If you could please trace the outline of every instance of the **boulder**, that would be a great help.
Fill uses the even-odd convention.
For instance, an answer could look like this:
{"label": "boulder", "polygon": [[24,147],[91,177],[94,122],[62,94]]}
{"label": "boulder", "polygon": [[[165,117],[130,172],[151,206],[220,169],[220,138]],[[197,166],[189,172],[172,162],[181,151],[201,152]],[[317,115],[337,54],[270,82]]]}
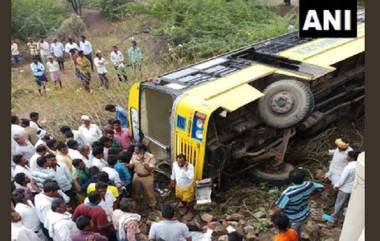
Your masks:
{"label": "boulder", "polygon": [[255,232],[250,232],[246,234],[245,239],[247,241],[257,241],[258,239],[258,237]]}
{"label": "boulder", "polygon": [[258,211],[254,213],[253,216],[258,219],[262,218],[266,216],[265,212],[261,211]]}
{"label": "boulder", "polygon": [[200,217],[201,217],[201,220],[207,223],[211,222],[213,219],[213,215],[212,215],[208,213],[202,213]]}
{"label": "boulder", "polygon": [[218,241],[228,241],[228,236],[227,235],[223,235],[218,237]]}
{"label": "boulder", "polygon": [[226,216],[226,220],[229,221],[238,221],[245,218],[246,217],[242,214],[238,213],[234,213],[230,215],[228,215]]}
{"label": "boulder", "polygon": [[244,229],[244,233],[249,234],[247,233],[254,232],[255,232],[255,227],[251,225],[246,225],[245,227],[244,225],[243,231]]}

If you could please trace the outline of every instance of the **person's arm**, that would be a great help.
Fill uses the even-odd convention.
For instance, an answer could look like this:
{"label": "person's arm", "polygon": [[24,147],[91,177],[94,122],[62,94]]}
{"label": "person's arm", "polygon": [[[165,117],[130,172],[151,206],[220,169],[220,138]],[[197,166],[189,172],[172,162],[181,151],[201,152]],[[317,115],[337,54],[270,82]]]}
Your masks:
{"label": "person's arm", "polygon": [[186,241],[192,241],[192,237],[190,232],[189,231],[188,227],[184,224],[183,224],[184,226],[183,235],[186,239]]}
{"label": "person's arm", "polygon": [[129,185],[131,182],[131,175],[129,170],[128,167],[124,166],[123,167],[122,169],[121,167],[122,174],[123,172],[124,180],[125,185]]}
{"label": "person's arm", "polygon": [[45,68],[43,64],[41,63],[40,65],[42,73],[43,72],[45,72]]}
{"label": "person's arm", "polygon": [[138,54],[140,63],[143,59],[143,57],[142,52],[140,48],[138,48]]}
{"label": "person's arm", "polygon": [[289,199],[287,195],[283,194],[282,193],[277,203],[277,206],[273,209],[274,213],[280,213],[287,205],[289,201]]}
{"label": "person's arm", "polygon": [[70,202],[70,197],[65,194],[62,190],[59,190],[57,191],[58,193],[63,199],[66,204]]}
{"label": "person's arm", "polygon": [[149,233],[148,237],[149,241],[155,241],[157,239],[156,234],[156,225],[157,224],[153,223],[149,231]]}
{"label": "person's arm", "polygon": [[175,169],[176,171],[175,164],[176,166],[175,162],[172,167],[172,171],[171,175],[170,179],[171,178],[170,186],[173,188],[175,187],[176,183],[176,176]]}
{"label": "person's arm", "polygon": [[194,169],[189,167],[189,166],[188,162],[186,165],[188,166],[184,168],[187,168],[183,174],[189,179],[193,180],[194,178]]}
{"label": "person's arm", "polygon": [[69,225],[60,225],[59,231],[58,229],[57,232],[55,232],[60,241],[71,241],[71,231],[68,226]]}
{"label": "person's arm", "polygon": [[92,54],[93,50],[91,42],[87,41],[89,49],[90,49]]}
{"label": "person's arm", "polygon": [[[96,124],[96,131],[97,139],[98,139],[102,137],[102,132],[98,126]],[[88,63],[90,63],[89,60]]]}
{"label": "person's arm", "polygon": [[328,151],[328,155],[332,156],[334,154],[335,150],[336,149],[331,149],[329,150]]}
{"label": "person's arm", "polygon": [[149,159],[148,163],[144,163],[144,168],[149,172],[153,172],[154,168],[155,170],[155,165],[156,161],[154,156],[152,155],[151,155],[148,157]]}
{"label": "person's arm", "polygon": [[78,217],[82,215],[81,212],[81,210],[77,207],[74,211],[71,218],[73,218],[71,219],[75,222]]}
{"label": "person's arm", "polygon": [[346,167],[348,166],[346,166],[343,171],[339,180],[334,187],[336,189],[338,189],[346,183],[347,179],[349,176],[349,169]]}
{"label": "person's arm", "polygon": [[122,52],[120,50],[120,62],[124,62],[124,56]]}

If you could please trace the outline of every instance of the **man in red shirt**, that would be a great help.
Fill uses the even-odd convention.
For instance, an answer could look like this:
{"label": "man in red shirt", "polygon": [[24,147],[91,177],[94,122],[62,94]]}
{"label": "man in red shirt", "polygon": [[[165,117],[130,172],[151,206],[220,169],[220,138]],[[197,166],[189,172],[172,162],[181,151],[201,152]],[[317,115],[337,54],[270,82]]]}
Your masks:
{"label": "man in red shirt", "polygon": [[130,145],[132,142],[132,136],[129,130],[129,129],[121,127],[121,123],[119,120],[115,120],[113,123],[114,131],[114,138],[119,141],[121,145],[124,150],[127,150]]}
{"label": "man in red shirt", "polygon": [[72,216],[72,218],[75,222],[79,216],[86,216],[90,217],[93,222],[93,231],[105,236],[108,237],[109,241],[116,241],[116,237],[114,232],[112,223],[108,222],[106,213],[103,208],[98,205],[101,201],[101,197],[99,192],[95,191],[88,194],[89,204],[82,204],[77,207]]}

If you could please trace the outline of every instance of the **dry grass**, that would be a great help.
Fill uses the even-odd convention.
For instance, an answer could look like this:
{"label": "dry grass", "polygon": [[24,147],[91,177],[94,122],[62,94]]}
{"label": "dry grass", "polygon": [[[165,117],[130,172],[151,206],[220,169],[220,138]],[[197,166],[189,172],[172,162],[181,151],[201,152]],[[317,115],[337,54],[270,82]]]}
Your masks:
{"label": "dry grass", "polygon": [[90,28],[87,34],[88,38],[92,43],[95,50],[99,49],[105,54],[107,59],[112,46],[116,44],[126,57],[128,48],[130,47],[129,37],[135,36],[143,52],[144,58],[144,63],[142,72],[135,72],[132,70],[128,70],[129,83],[120,83],[110,63],[107,68],[109,72],[108,76],[110,80],[110,89],[107,91],[101,87],[96,72],[92,73],[91,87],[94,91],[92,95],[87,94],[83,89],[78,79],[74,76],[72,64],[70,60],[66,60],[65,65],[65,70],[62,74],[63,89],[55,88],[51,80],[47,84],[47,96],[41,97],[38,94],[35,82],[29,67],[29,61],[22,66],[12,70],[12,114],[16,114],[20,117],[27,117],[30,112],[35,111],[40,113],[40,119],[46,122],[48,131],[56,137],[59,133],[58,129],[61,125],[66,124],[76,129],[79,125],[79,119],[82,114],[89,114],[97,124],[104,125],[107,119],[114,117],[111,113],[104,111],[104,105],[108,103],[115,103],[124,107],[127,107],[128,90],[133,82],[144,80],[148,77],[157,75],[171,69],[176,68],[175,63],[169,65],[164,54],[160,54],[156,49],[165,49],[164,41],[156,37],[152,36],[146,26],[154,24],[151,19],[144,20],[131,17],[124,21],[116,23],[105,22],[98,28],[94,25]]}

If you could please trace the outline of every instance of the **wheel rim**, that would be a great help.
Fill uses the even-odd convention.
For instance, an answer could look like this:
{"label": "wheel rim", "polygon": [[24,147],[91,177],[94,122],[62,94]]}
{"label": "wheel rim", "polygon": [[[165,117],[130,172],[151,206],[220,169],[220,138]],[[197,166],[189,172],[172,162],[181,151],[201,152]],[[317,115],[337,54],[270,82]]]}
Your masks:
{"label": "wheel rim", "polygon": [[295,97],[291,94],[289,92],[283,91],[278,93],[277,93],[272,97],[270,105],[271,109],[274,113],[280,114],[284,114],[288,113],[294,108],[295,104]]}

